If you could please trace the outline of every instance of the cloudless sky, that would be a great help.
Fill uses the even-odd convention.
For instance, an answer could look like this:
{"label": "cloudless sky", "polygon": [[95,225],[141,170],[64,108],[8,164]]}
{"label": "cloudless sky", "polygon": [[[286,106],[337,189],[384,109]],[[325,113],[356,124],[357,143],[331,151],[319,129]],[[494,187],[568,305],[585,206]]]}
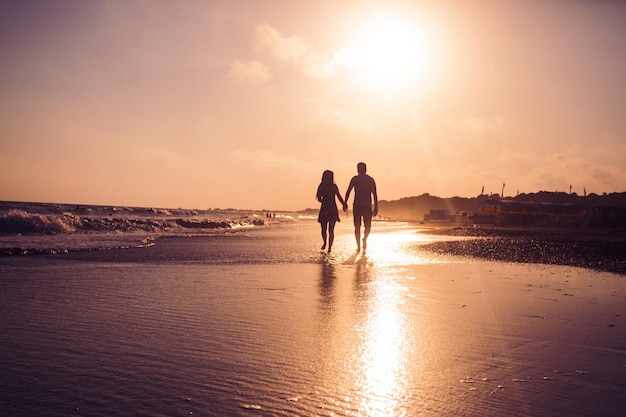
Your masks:
{"label": "cloudless sky", "polygon": [[315,192],[323,170],[332,169],[343,193],[360,160],[368,164],[368,173],[377,180],[380,199],[390,200],[427,193],[444,197],[478,195],[482,190],[509,195],[539,191],[612,192],[626,189],[626,2],[617,0],[400,1],[110,0],[2,0],[0,6],[0,200],[168,207],[294,210],[317,206]]}

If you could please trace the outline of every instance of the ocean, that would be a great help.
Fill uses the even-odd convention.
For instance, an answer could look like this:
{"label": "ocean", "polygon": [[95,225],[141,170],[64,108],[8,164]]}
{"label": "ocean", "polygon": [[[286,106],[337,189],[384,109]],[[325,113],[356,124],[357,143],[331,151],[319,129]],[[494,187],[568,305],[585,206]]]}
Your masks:
{"label": "ocean", "polygon": [[[601,410],[600,415],[613,415],[623,400],[624,318],[614,316],[625,300],[624,285],[611,274],[596,274],[591,280],[610,282],[614,298],[604,307],[597,320],[611,320],[609,330],[591,323],[597,341],[609,336],[609,348],[597,349],[588,339],[582,351],[576,334],[553,343],[539,340],[549,353],[567,342],[570,355],[559,348],[549,364],[534,356],[535,327],[556,303],[543,296],[519,304],[504,302],[503,315],[495,314],[498,297],[482,305],[476,298],[490,290],[465,286],[518,285],[527,294],[529,277],[552,276],[552,280],[567,289],[560,277],[578,287],[587,272],[574,268],[504,264],[434,255],[419,250],[419,245],[444,238],[427,235],[416,225],[397,222],[375,222],[367,253],[356,253],[351,221],[341,218],[332,254],[321,251],[320,227],[314,218],[290,214],[231,210],[168,210],[91,206],[3,203],[0,213],[0,416],[367,416],[470,415],[560,415],[565,412]],[[567,315],[574,329],[589,318],[589,311]],[[587,296],[563,298],[562,304],[604,297],[603,289]],[[493,321],[511,315],[511,327],[502,328]],[[591,365],[597,356],[604,357],[603,374]],[[502,287],[497,294],[522,294]],[[568,379],[546,384],[545,374],[556,379]],[[566,402],[559,408],[551,408],[555,399]],[[511,308],[521,308],[525,313],[510,313]],[[554,324],[562,329],[566,322],[560,320]]]}

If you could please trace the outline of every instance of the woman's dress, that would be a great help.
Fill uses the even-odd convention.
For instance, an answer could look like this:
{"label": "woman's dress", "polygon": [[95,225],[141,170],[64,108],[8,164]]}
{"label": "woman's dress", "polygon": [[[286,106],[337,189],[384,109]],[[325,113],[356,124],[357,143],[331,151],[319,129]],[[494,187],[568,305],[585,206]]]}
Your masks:
{"label": "woman's dress", "polygon": [[339,222],[340,220],[337,206],[335,196],[339,193],[338,188],[336,184],[332,184],[332,186],[323,188],[321,184],[318,194],[321,198],[321,205],[318,217],[318,222],[322,223],[329,222]]}

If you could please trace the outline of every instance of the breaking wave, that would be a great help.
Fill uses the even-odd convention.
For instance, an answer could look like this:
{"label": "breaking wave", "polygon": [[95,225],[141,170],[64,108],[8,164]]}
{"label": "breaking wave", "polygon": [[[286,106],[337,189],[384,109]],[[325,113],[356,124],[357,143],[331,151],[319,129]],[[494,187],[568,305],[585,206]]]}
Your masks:
{"label": "breaking wave", "polygon": [[5,255],[64,252],[74,250],[85,250],[119,248],[145,246],[148,242],[163,236],[187,236],[191,235],[223,233],[292,221],[291,216],[246,210],[226,209],[191,210],[185,209],[165,209],[99,206],[83,206],[40,203],[26,203],[0,202],[0,255]]}
{"label": "breaking wave", "polygon": [[23,233],[72,233],[82,226],[81,219],[77,216],[70,213],[63,213],[59,215],[29,213],[22,210],[12,210],[7,213],[0,216],[0,233],[16,234]]}
{"label": "breaking wave", "polygon": [[55,214],[30,213],[22,210],[12,210],[0,216],[0,234],[44,234],[102,232],[122,232],[145,231],[151,232],[166,231],[175,228],[200,229],[227,229],[236,227],[255,226],[263,225],[265,221],[261,219],[220,220],[198,219],[168,218],[113,217],[85,217],[66,212]]}

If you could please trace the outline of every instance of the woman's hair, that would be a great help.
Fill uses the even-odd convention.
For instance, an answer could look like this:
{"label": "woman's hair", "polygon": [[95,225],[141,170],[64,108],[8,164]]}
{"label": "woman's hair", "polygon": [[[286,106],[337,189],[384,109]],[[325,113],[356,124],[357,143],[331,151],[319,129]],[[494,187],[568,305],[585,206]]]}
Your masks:
{"label": "woman's hair", "polygon": [[324,191],[329,190],[334,184],[334,175],[333,171],[327,170],[325,170],[322,175],[321,183],[318,187],[316,198],[320,201],[321,197],[324,195]]}
{"label": "woman's hair", "polygon": [[322,175],[322,177],[321,182],[324,184],[333,184],[334,182],[334,175],[333,171],[327,170],[325,170]]}

